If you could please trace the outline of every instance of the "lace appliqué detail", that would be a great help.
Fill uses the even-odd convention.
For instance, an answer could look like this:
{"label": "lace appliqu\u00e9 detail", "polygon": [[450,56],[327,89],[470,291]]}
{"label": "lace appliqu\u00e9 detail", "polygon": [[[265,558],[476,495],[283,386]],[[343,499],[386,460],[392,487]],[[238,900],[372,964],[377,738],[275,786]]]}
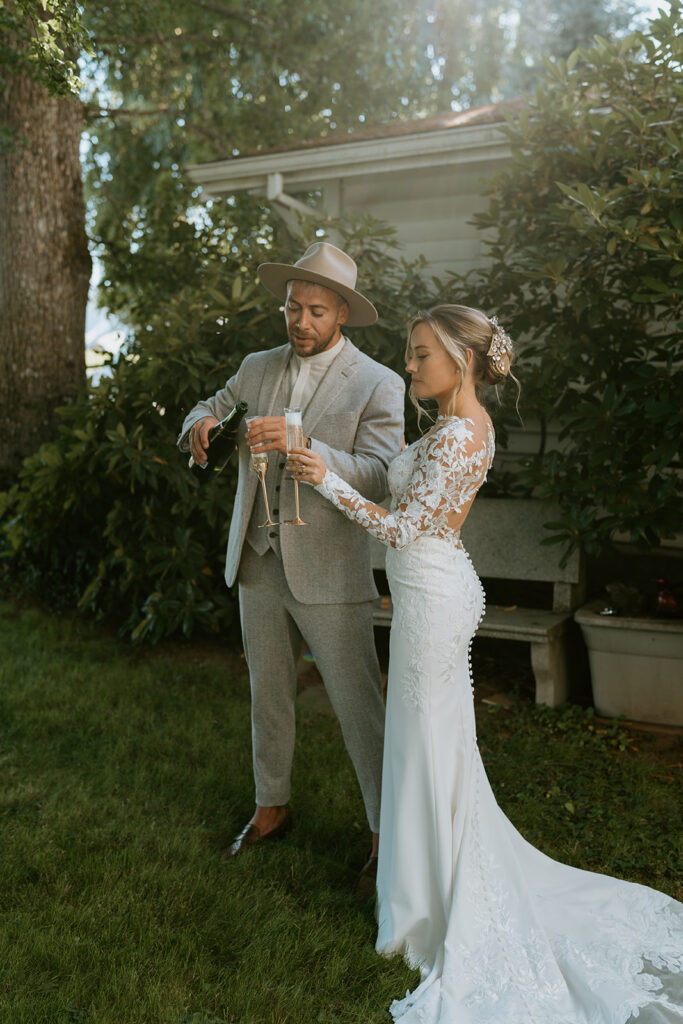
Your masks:
{"label": "lace appliqu\u00e9 detail", "polygon": [[[406,585],[398,589],[394,595],[392,631],[400,638],[402,650],[400,684],[404,702],[415,711],[427,711],[430,697],[445,687],[453,687],[462,676],[462,666],[473,634],[480,620],[484,604],[483,590],[466,554],[461,548],[456,552],[450,547],[435,546],[431,538],[418,539],[407,548],[389,551],[388,558],[400,562],[402,576],[416,581],[425,578],[431,581],[432,587]],[[463,690],[460,698],[467,703],[471,700],[471,689]],[[442,581],[441,574],[448,561],[448,578]]]}
{"label": "lace appliqu\u00e9 detail", "polygon": [[[477,936],[476,945],[460,943],[453,948],[442,977],[441,993],[455,989],[470,1013],[470,1024],[589,1024],[622,1024],[639,1016],[641,1010],[656,997],[657,1005],[683,1017],[683,1010],[661,993],[662,983],[655,975],[647,973],[647,965],[674,973],[683,972],[683,952],[675,946],[681,925],[667,896],[624,881],[619,918],[601,920],[602,941],[571,942],[563,931],[563,919],[556,920],[557,931],[537,927],[525,904],[510,887],[509,873],[482,837],[479,816],[483,788],[488,786],[478,750],[475,754],[475,794],[472,803],[471,836],[466,848],[469,905]],[[597,997],[594,1006],[577,1013],[572,1004],[570,985],[576,977],[593,994],[614,987],[621,995],[620,1006],[608,1018]]]}
{"label": "lace appliqu\u00e9 detail", "polygon": [[421,599],[421,595],[411,595],[407,598],[394,603],[395,622],[393,628],[402,632],[409,646],[410,654],[403,675],[402,696],[407,705],[420,712],[425,712],[431,687],[436,683],[446,684],[453,669],[453,663],[444,647],[455,647],[458,637],[449,637],[450,643],[445,644],[443,637],[438,636],[428,605]]}
{"label": "lace appliqu\u00e9 detail", "polygon": [[462,512],[469,504],[484,481],[494,455],[493,433],[489,424],[486,439],[474,440],[472,421],[455,417],[439,417],[433,430],[403,452],[389,467],[389,480],[393,495],[390,513],[363,499],[353,488],[329,470],[316,489],[345,514],[388,546],[401,549],[423,534],[447,539],[459,546],[459,529],[448,523],[449,517]]}

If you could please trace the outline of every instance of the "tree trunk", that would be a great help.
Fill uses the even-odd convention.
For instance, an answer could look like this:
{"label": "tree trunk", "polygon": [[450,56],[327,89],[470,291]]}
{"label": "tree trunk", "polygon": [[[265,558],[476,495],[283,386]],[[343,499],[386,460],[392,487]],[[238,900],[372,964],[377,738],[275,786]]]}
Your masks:
{"label": "tree trunk", "polygon": [[6,80],[5,90],[0,90],[0,120],[16,133],[14,148],[0,153],[0,488],[7,486],[17,474],[22,459],[55,434],[57,406],[68,403],[85,383],[84,337],[86,308],[91,266],[87,243],[79,151],[83,111],[78,101],[51,97],[42,86],[21,75]]}

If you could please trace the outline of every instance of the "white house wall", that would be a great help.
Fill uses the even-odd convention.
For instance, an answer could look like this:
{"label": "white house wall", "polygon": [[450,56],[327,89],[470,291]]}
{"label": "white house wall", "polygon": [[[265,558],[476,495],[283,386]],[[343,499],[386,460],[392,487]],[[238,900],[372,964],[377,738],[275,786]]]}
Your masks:
{"label": "white house wall", "polygon": [[428,261],[430,273],[440,277],[450,270],[462,273],[481,265],[485,259],[481,235],[470,222],[473,213],[487,208],[487,202],[483,195],[483,178],[490,177],[499,167],[494,163],[460,166],[442,166],[416,171],[402,171],[342,179],[339,200],[340,212],[369,214],[392,225],[404,247],[403,254],[409,259],[423,254]]}

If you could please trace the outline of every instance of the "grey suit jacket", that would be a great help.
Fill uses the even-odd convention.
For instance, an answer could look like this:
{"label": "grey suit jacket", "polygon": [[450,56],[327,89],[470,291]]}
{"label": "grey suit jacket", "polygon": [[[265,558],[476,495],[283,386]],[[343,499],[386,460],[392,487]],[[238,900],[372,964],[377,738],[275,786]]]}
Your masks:
{"label": "grey suit jacket", "polygon": [[[304,435],[312,437],[312,448],[322,456],[328,467],[370,500],[379,501],[387,494],[386,467],[402,448],[404,383],[397,374],[367,356],[347,339],[343,350],[330,366],[303,414]],[[372,576],[367,535],[308,485],[299,487],[302,518],[311,524],[306,527],[279,527],[280,543],[284,572],[293,596],[303,603],[354,603],[373,599],[377,595]],[[250,415],[283,415],[275,405],[291,353],[290,345],[247,355],[236,374],[212,398],[198,403],[185,418],[178,443],[183,451],[189,448],[188,433],[193,424],[208,414],[222,420],[240,399],[248,403]],[[239,473],[228,542],[225,573],[227,586],[234,584],[258,485],[258,476],[249,470],[250,462],[243,423],[238,437]],[[280,453],[270,452],[280,476],[279,515],[280,522],[294,517],[293,485],[285,471],[285,459]]]}

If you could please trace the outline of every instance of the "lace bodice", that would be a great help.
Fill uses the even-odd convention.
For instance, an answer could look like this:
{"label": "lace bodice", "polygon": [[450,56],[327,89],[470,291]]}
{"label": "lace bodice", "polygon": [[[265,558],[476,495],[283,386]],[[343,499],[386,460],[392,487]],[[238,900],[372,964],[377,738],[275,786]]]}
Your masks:
{"label": "lace bodice", "polygon": [[403,548],[422,533],[450,540],[459,546],[459,529],[478,490],[485,480],[494,455],[494,437],[491,425],[487,423],[485,435],[478,434],[472,419],[438,416],[432,430],[402,452],[389,466],[388,476],[392,499],[389,511],[366,500],[344,481],[328,470],[322,482],[316,489],[345,514],[384,543],[394,548]]}

